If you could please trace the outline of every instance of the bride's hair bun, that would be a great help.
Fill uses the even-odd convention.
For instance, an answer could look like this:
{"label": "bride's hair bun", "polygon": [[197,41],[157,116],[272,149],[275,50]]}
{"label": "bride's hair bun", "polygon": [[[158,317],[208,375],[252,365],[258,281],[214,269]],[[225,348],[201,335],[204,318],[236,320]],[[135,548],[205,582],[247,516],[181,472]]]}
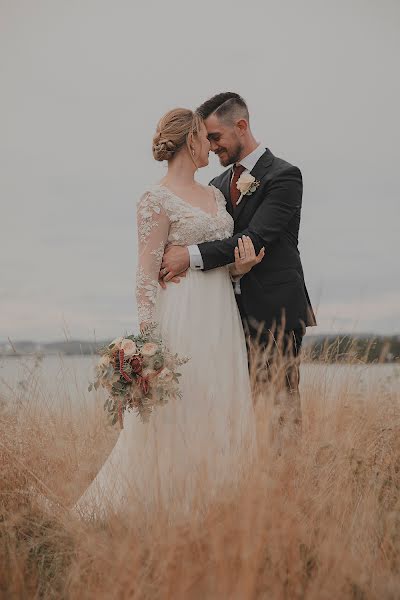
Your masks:
{"label": "bride's hair bun", "polygon": [[167,140],[156,134],[153,141],[153,154],[154,158],[158,161],[162,161],[171,159],[175,153],[176,149],[176,146],[174,142],[170,140]]}
{"label": "bride's hair bun", "polygon": [[154,135],[152,147],[153,157],[158,161],[171,160],[186,144],[189,148],[189,140],[190,134],[198,135],[202,121],[200,115],[188,109],[182,108],[177,108],[168,112],[162,117],[157,126],[156,134]]}

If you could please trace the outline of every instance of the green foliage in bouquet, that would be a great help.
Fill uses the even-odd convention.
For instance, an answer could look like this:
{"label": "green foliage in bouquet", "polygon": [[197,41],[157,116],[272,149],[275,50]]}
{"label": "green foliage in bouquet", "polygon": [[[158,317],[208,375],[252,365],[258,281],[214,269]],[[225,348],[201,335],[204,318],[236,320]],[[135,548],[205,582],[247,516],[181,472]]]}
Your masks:
{"label": "green foliage in bouquet", "polygon": [[147,423],[154,408],[166,404],[170,398],[180,398],[179,381],[181,374],[177,369],[188,361],[188,358],[181,358],[176,354],[172,354],[163,342],[158,332],[158,327],[157,323],[150,323],[140,334],[117,338],[107,346],[100,347],[97,352],[101,357],[96,367],[96,380],[89,385],[89,391],[97,389],[100,385],[109,391],[109,395],[104,404],[104,408],[110,414],[112,425],[119,421],[123,427],[122,415],[125,410],[134,410],[143,423]]}

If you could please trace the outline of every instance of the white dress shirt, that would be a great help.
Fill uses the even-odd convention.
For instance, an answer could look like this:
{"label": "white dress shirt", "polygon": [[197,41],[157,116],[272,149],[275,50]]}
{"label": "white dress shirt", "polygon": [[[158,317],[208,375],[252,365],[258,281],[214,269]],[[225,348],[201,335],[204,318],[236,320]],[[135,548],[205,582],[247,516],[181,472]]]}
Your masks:
{"label": "white dress shirt", "polygon": [[[254,167],[258,161],[265,152],[265,145],[259,144],[253,151],[238,162],[237,165],[242,165],[245,169],[244,173],[250,172]],[[188,248],[190,259],[190,269],[201,270],[204,268],[203,260],[199,249],[197,245],[188,246]],[[240,295],[240,277],[232,279],[235,283],[235,293]],[[231,171],[231,180],[233,176],[233,165]]]}

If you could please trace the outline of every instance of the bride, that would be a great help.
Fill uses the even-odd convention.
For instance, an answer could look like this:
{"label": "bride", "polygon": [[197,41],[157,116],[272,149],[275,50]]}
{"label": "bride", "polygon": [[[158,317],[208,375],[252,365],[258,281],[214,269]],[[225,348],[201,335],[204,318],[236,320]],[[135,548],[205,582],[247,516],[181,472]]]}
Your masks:
{"label": "bride", "polygon": [[107,510],[148,511],[161,506],[182,515],[186,510],[193,513],[195,505],[200,509],[226,482],[233,483],[255,449],[255,434],[245,338],[232,286],[232,279],[245,273],[262,260],[265,251],[256,256],[250,238],[240,240],[231,264],[208,272],[189,270],[178,285],[170,282],[162,289],[158,282],[160,267],[165,247],[169,244],[184,246],[232,237],[234,221],[225,208],[226,200],[217,187],[200,185],[194,178],[196,170],[207,165],[210,148],[206,128],[200,116],[187,109],[179,108],[168,112],[160,119],[153,141],[153,157],[159,161],[168,161],[168,169],[164,178],[144,191],[137,206],[138,247],[139,253],[136,284],[138,314],[141,329],[151,322],[157,322],[163,339],[170,350],[190,359],[181,369],[180,386],[183,398],[172,400],[153,412],[149,423],[143,424],[132,411],[124,414],[124,426],[110,455],[94,480],[72,508],[82,516],[100,516]]}

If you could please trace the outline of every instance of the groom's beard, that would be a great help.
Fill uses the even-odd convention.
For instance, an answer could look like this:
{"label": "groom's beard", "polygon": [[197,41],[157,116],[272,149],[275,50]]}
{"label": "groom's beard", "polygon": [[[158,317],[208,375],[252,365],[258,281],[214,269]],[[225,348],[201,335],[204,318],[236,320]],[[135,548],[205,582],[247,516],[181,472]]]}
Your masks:
{"label": "groom's beard", "polygon": [[239,161],[243,150],[242,144],[238,143],[237,147],[229,150],[229,151],[225,148],[220,148],[216,153],[220,161],[220,164],[225,167],[235,163]]}

